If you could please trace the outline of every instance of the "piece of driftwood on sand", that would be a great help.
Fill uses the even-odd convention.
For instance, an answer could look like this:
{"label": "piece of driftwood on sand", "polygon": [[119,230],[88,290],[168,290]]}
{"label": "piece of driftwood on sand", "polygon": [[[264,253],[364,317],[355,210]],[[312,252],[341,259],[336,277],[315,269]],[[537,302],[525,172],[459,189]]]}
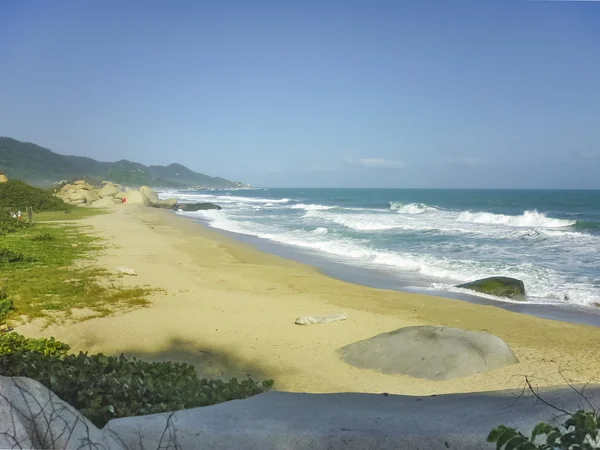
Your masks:
{"label": "piece of driftwood on sand", "polygon": [[307,325],[327,323],[342,321],[347,319],[346,313],[341,313],[337,314],[317,317],[309,316],[299,317],[295,320],[295,324],[302,325]]}

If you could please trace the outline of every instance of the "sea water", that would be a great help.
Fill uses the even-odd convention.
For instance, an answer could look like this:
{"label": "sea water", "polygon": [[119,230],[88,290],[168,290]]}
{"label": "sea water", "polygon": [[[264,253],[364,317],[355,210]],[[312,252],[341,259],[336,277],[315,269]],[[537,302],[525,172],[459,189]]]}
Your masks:
{"label": "sea water", "polygon": [[507,276],[524,280],[529,302],[592,306],[600,303],[600,191],[552,190],[447,190],[393,189],[261,189],[222,191],[163,191],[161,198],[176,197],[182,202],[213,202],[224,209],[179,213],[200,220],[215,228],[267,240],[340,263],[356,269],[373,270],[390,280],[400,280],[404,287],[416,286],[441,291],[458,291],[456,284],[490,276]]}

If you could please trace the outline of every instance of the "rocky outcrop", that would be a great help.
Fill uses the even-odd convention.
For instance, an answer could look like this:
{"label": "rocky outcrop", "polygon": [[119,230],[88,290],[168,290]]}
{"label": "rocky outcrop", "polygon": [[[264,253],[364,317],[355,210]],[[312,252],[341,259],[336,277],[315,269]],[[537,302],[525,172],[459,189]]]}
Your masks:
{"label": "rocky outcrop", "polygon": [[409,375],[414,377],[435,380],[444,380],[482,373],[519,362],[508,345],[501,338],[488,333],[455,328],[428,326],[416,326],[403,328],[348,345],[337,351],[346,363],[356,367],[376,370],[384,373]]}
{"label": "rocky outcrop", "polygon": [[204,210],[219,210],[223,209],[219,206],[211,203],[182,203],[178,205],[176,209],[182,211],[191,212],[195,211]]}
{"label": "rocky outcrop", "polygon": [[457,287],[471,290],[482,293],[499,297],[503,297],[518,300],[526,300],[525,287],[523,281],[514,278],[506,277],[491,277],[482,279],[459,285]]}
{"label": "rocky outcrop", "polygon": [[112,197],[116,195],[119,191],[119,189],[114,185],[105,185],[103,188],[98,191],[98,196],[101,198],[108,197]]}
{"label": "rocky outcrop", "polygon": [[160,199],[157,193],[152,189],[146,186],[142,186],[139,190],[121,186],[107,181],[102,182],[103,187],[95,187],[82,180],[78,180],[70,184],[61,182],[62,188],[55,188],[55,195],[63,200],[65,203],[79,206],[102,207],[112,207],[116,204],[124,203],[126,205],[148,206],[176,210],[180,208],[185,211],[193,211],[209,209],[222,209],[218,206],[210,203],[199,203],[179,205],[177,198],[164,199]]}
{"label": "rocky outcrop", "polygon": [[136,190],[132,190],[132,191],[127,192],[125,197],[126,201],[126,205],[128,205],[149,206],[149,204],[148,200],[140,191]]}
{"label": "rocky outcrop", "polygon": [[150,188],[146,186],[141,186],[139,190],[147,199],[150,206],[154,206],[158,203],[159,199],[158,195],[155,191]]}
{"label": "rocky outcrop", "polygon": [[169,209],[174,209],[178,203],[177,199],[173,198],[170,199],[160,200],[153,206]]}
{"label": "rocky outcrop", "polygon": [[86,201],[86,197],[85,193],[81,190],[78,190],[70,192],[68,197],[71,202],[77,201],[78,200],[82,200]]}

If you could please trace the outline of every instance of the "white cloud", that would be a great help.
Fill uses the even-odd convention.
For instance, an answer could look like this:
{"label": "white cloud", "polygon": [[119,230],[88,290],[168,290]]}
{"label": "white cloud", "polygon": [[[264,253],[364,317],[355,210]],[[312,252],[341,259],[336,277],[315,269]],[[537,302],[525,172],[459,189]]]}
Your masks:
{"label": "white cloud", "polygon": [[488,164],[487,161],[474,158],[470,157],[447,157],[445,158],[439,158],[436,162],[439,164],[453,164],[469,166],[475,167],[476,166],[483,166]]}
{"label": "white cloud", "polygon": [[359,166],[367,168],[374,168],[397,169],[405,168],[406,164],[404,162],[396,160],[390,160],[379,158],[360,158],[346,157],[345,162],[352,165]]}

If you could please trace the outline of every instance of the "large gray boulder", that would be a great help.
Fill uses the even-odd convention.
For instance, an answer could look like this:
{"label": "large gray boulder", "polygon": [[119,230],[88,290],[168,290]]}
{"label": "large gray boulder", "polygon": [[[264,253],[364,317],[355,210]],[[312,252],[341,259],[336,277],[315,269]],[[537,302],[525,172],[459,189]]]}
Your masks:
{"label": "large gray boulder", "polygon": [[219,210],[223,209],[219,206],[211,203],[182,203],[177,205],[177,209],[181,211],[191,212],[201,210]]}
{"label": "large gray boulder", "polygon": [[514,278],[506,277],[490,277],[458,285],[457,287],[471,290],[482,293],[499,297],[504,297],[516,300],[526,300],[525,287],[523,281]]}
{"label": "large gray boulder", "polygon": [[0,376],[0,448],[5,449],[16,448],[59,449],[108,448],[117,450],[125,448],[115,435],[109,432],[99,430],[77,411],[37,381],[27,378],[17,377],[13,378]]}
{"label": "large gray boulder", "polygon": [[384,373],[409,375],[414,377],[435,380],[446,380],[489,371],[519,362],[508,345],[500,338],[489,333],[444,327],[426,326],[415,326],[402,328],[342,347],[338,352],[345,362],[356,367],[376,370]]}
{"label": "large gray boulder", "polygon": [[[555,425],[563,422],[565,418],[527,392],[519,390],[508,391],[444,395],[426,397],[354,393],[316,394],[270,392],[242,400],[236,400],[211,406],[179,411],[170,416],[163,414],[117,419],[110,421],[104,429],[115,431],[129,450],[163,448],[227,450],[231,449],[346,450],[447,450],[477,450],[494,449],[495,445],[486,442],[486,437],[493,428],[501,424],[518,429],[528,436],[536,424],[543,421]],[[539,394],[551,404],[568,411],[589,408],[582,397],[568,387],[558,389],[540,389]],[[588,386],[585,391],[587,398],[598,399],[600,386]]]}
{"label": "large gray boulder", "polygon": [[146,198],[147,199],[150,206],[154,206],[159,202],[159,198],[157,193],[153,190],[150,188],[146,186],[141,186],[139,190]]}

